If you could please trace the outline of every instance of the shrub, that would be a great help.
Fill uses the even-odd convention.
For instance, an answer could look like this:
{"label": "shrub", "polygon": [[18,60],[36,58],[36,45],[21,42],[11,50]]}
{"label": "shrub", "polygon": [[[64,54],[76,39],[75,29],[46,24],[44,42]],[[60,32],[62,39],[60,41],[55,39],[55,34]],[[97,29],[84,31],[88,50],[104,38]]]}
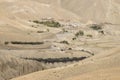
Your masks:
{"label": "shrub", "polygon": [[41,23],[37,20],[35,20],[32,22],[39,24]]}
{"label": "shrub", "polygon": [[72,48],[68,48],[68,50],[72,50]]}
{"label": "shrub", "polygon": [[34,27],[34,25],[30,25],[33,27]]}
{"label": "shrub", "polygon": [[104,31],[102,30],[100,31],[99,32],[99,33],[104,34]]}
{"label": "shrub", "polygon": [[84,32],[80,30],[80,31],[75,34],[76,37],[83,36],[84,34]]}
{"label": "shrub", "polygon": [[66,40],[59,42],[61,43],[69,45],[67,44],[69,44],[68,41],[64,41]]}
{"label": "shrub", "polygon": [[72,40],[76,40],[76,37],[75,37],[73,38],[72,39]]}
{"label": "shrub", "polygon": [[37,31],[37,33],[43,33],[45,31]]}
{"label": "shrub", "polygon": [[97,24],[93,24],[89,27],[92,28],[94,30],[101,30],[102,28],[102,26]]}
{"label": "shrub", "polygon": [[51,30],[47,29],[47,33],[48,32]]}
{"label": "shrub", "polygon": [[66,31],[68,30],[62,29],[64,33],[69,31]]}
{"label": "shrub", "polygon": [[10,43],[8,42],[4,42],[5,45],[8,45]]}
{"label": "shrub", "polygon": [[92,35],[88,34],[87,37],[94,37]]}

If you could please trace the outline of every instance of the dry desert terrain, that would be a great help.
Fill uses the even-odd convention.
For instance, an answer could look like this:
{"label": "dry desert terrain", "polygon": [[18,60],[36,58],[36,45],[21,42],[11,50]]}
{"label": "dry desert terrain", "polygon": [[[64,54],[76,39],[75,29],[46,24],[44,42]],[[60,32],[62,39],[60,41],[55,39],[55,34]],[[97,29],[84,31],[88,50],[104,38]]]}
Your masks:
{"label": "dry desert terrain", "polygon": [[120,80],[120,22],[120,0],[0,0],[0,80]]}

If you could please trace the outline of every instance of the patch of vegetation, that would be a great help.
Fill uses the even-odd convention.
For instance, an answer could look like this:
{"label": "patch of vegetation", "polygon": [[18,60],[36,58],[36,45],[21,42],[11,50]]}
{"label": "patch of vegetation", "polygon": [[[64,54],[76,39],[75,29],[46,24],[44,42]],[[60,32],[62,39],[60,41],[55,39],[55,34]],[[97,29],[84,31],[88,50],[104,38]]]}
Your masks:
{"label": "patch of vegetation", "polygon": [[94,30],[101,30],[102,28],[102,26],[97,24],[93,24],[89,27],[92,28]]}
{"label": "patch of vegetation", "polygon": [[72,40],[76,40],[78,38],[75,37],[73,38],[72,39]]}
{"label": "patch of vegetation", "polygon": [[59,22],[52,20],[48,20],[42,21],[34,20],[36,21],[32,21],[37,24],[41,24],[45,25],[49,27],[55,27],[56,28],[61,27],[61,24]]}
{"label": "patch of vegetation", "polygon": [[93,36],[90,34],[89,34],[85,36],[90,37],[92,38]]}
{"label": "patch of vegetation", "polygon": [[75,57],[71,58],[67,57],[62,57],[64,58],[49,58],[45,59],[41,58],[25,58],[23,59],[30,60],[34,60],[39,62],[48,63],[55,63],[64,62],[62,63],[72,62],[77,61],[75,62],[83,60],[89,57]]}
{"label": "patch of vegetation", "polygon": [[47,33],[48,32],[51,30],[47,29]]}
{"label": "patch of vegetation", "polygon": [[65,49],[61,49],[61,51],[65,51]]}
{"label": "patch of vegetation", "polygon": [[8,45],[10,43],[8,42],[4,42],[5,45]]}
{"label": "patch of vegetation", "polygon": [[72,50],[72,48],[68,48],[68,50]]}
{"label": "patch of vegetation", "polygon": [[84,34],[84,32],[80,30],[81,31],[79,31],[74,35],[77,37],[85,35]]}
{"label": "patch of vegetation", "polygon": [[37,31],[37,33],[44,33],[44,31]]}
{"label": "patch of vegetation", "polygon": [[36,28],[38,28],[36,26],[32,25],[31,26],[31,27]]}
{"label": "patch of vegetation", "polygon": [[64,41],[59,42],[65,44],[69,45],[69,42],[64,40]]}
{"label": "patch of vegetation", "polygon": [[30,25],[33,27],[34,27],[34,25]]}
{"label": "patch of vegetation", "polygon": [[62,29],[64,33],[67,32],[69,32],[63,28],[64,29]]}
{"label": "patch of vegetation", "polygon": [[99,31],[100,32],[98,33],[105,34],[103,30]]}
{"label": "patch of vegetation", "polygon": [[32,21],[37,24],[40,24],[40,21],[36,20]]}
{"label": "patch of vegetation", "polygon": [[15,44],[22,45],[37,45],[44,44],[44,42],[22,42],[16,41],[12,41],[11,44]]}

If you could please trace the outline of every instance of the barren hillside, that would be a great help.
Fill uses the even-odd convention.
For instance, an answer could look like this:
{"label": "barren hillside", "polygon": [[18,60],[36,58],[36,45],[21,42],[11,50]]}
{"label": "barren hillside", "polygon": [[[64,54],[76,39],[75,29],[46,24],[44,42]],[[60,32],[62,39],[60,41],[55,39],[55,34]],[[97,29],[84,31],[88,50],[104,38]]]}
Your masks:
{"label": "barren hillside", "polygon": [[0,80],[11,80],[9,79],[16,80],[81,80],[101,80],[105,79],[114,80],[112,79],[118,80],[120,79],[119,75],[120,75],[119,71],[120,63],[119,64],[120,49],[120,4],[119,0],[79,0],[0,0]]}
{"label": "barren hillside", "polygon": [[119,4],[120,6],[120,1],[118,0],[63,0],[61,1],[62,7],[65,7],[63,8],[67,9],[75,13],[80,16],[81,20],[86,22],[87,21],[103,22],[107,22],[116,24],[120,24],[120,8]]}
{"label": "barren hillside", "polygon": [[95,79],[101,80],[105,79],[114,80],[112,79],[118,80],[120,79],[119,74],[120,74],[119,71],[120,71],[119,67],[120,65],[119,60],[119,56],[120,48],[115,48],[117,49],[113,49],[109,51],[106,51],[102,53],[90,58],[91,59],[86,59],[86,60],[69,66],[65,67],[59,68],[48,70],[47,70],[40,72],[33,73],[19,78],[13,79],[11,80],[30,80],[28,79],[37,80],[52,80],[50,79],[55,80],[82,80],[80,79],[85,80],[97,80]]}
{"label": "barren hillside", "polygon": [[56,5],[61,7],[65,9],[74,13],[79,16],[81,21],[83,22],[87,22],[92,21],[100,23],[101,22],[106,22],[110,23],[119,24],[120,22],[119,23],[120,19],[120,9],[119,4],[120,6],[120,1],[118,0],[98,0],[100,1],[96,0],[48,0],[50,1],[42,0],[35,0],[43,3],[45,3],[50,4],[56,6]]}

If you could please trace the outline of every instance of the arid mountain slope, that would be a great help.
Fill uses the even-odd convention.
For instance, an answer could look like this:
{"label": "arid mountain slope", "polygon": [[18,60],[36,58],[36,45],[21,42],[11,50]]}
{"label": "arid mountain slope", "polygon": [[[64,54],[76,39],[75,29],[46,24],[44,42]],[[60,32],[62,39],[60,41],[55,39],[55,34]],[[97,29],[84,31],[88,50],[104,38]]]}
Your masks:
{"label": "arid mountain slope", "polygon": [[[96,0],[48,0],[50,1],[42,0],[35,0],[33,1],[35,2],[31,2],[34,0],[28,0],[27,1],[27,3],[24,2],[25,4],[30,5],[32,6],[34,4],[35,5],[37,6],[39,4],[34,1],[41,3],[41,5],[45,8],[40,8],[40,4],[39,7],[39,8],[41,12],[36,8],[37,12],[37,14],[34,14],[38,16],[37,17],[41,16],[45,16],[46,15],[50,17],[50,16],[53,17],[53,15],[56,19],[56,17],[60,18],[63,17],[61,18],[66,18],[70,17],[70,14],[75,15],[73,16],[78,15],[80,19],[80,21],[87,22],[91,21],[100,23],[102,22],[106,22],[110,23],[119,24],[120,18],[120,6],[119,8],[120,3],[119,0],[98,0],[100,1]],[[33,11],[35,10],[35,6],[31,8],[34,9],[34,10],[33,10],[29,7],[31,6],[27,7],[24,9],[28,8],[27,9],[29,8],[26,14],[31,12],[29,10],[31,10],[32,12],[30,13],[32,14],[36,11]],[[57,8],[50,10],[50,5],[54,6],[55,7],[59,7],[59,9],[58,8]],[[10,0],[12,1],[7,1],[13,3],[11,2],[17,1],[17,2],[20,0]],[[31,5],[30,3],[34,3]],[[57,14],[54,13],[58,12],[57,13]],[[37,15],[38,13],[40,15]],[[35,18],[35,17],[33,14],[34,18]],[[22,0],[21,2],[23,3]],[[62,7],[62,10],[60,10],[61,9]],[[51,12],[46,12],[49,11]],[[24,5],[23,7],[25,7]],[[49,5],[49,9],[48,7]]]}
{"label": "arid mountain slope", "polygon": [[[44,26],[45,25],[40,25],[40,28],[35,28],[33,27],[34,23],[29,21],[37,20],[41,20],[41,18],[51,18],[60,19],[64,18],[67,20],[71,19],[70,18],[74,21],[78,21],[79,18],[74,14],[72,13],[70,13],[63,9],[55,7],[50,6],[49,4],[39,3],[33,0],[25,0],[27,1],[21,0],[0,0],[0,80],[8,80],[14,77],[27,74],[36,71],[41,70],[43,69],[41,63],[36,61],[22,59],[20,55],[19,57],[17,54],[20,50],[17,49],[23,49],[23,53],[24,54],[29,52],[24,51],[26,48],[29,50],[33,49],[48,48],[51,46],[51,43],[45,43],[45,46],[44,44],[38,45],[32,46],[34,45],[11,45],[11,44],[6,46],[6,44],[10,43],[12,41],[29,42],[36,43],[43,43],[43,40],[51,38],[55,36],[55,34],[52,34],[60,31],[57,29],[51,29],[54,30],[52,33],[47,32],[48,27]],[[43,31],[46,33],[37,33],[37,31]],[[12,52],[11,50],[16,50],[16,52]],[[26,57],[30,56],[28,55],[24,56]],[[12,53],[16,55],[14,55],[10,54]],[[35,53],[35,51],[32,52]],[[6,51],[8,53],[5,53]],[[35,55],[34,53],[33,55]],[[5,49],[5,52],[4,51]]]}
{"label": "arid mountain slope", "polygon": [[[94,76],[90,79],[94,79],[96,80],[97,76],[102,77],[106,79],[113,79],[118,80],[120,79],[118,75],[120,74],[117,70],[120,71],[120,61],[119,63],[120,57],[120,42],[120,5],[119,7],[120,1],[118,0],[0,0],[0,80],[8,80],[14,78],[16,78],[12,80],[70,80],[68,79],[74,80],[78,79],[89,80],[89,78],[89,77]],[[26,74],[30,74],[31,75],[22,76]],[[88,78],[84,76],[89,74]],[[24,76],[19,78],[14,77]],[[44,69],[49,69],[44,71]],[[109,72],[114,72],[110,74]],[[56,68],[54,69],[50,69],[51,68]],[[34,71],[35,73],[31,74]],[[36,72],[35,71],[40,71]]]}
{"label": "arid mountain slope", "polygon": [[[77,17],[76,15],[65,10],[58,7],[54,7],[48,4],[43,3],[39,3],[35,1],[31,0],[25,0],[27,1],[21,0],[22,1],[18,0],[10,0],[12,1],[8,0],[1,0],[0,3],[0,22],[1,30],[0,28],[1,34],[0,34],[3,40],[5,38],[10,39],[8,38],[13,39],[15,39],[15,36],[19,36],[18,38],[25,39],[25,37],[23,38],[23,33],[26,37],[26,39],[31,38],[29,39],[34,39],[31,37],[34,37],[27,34],[31,32],[32,31],[37,31],[37,29],[33,28],[31,23],[30,24],[30,20],[40,20],[42,18],[48,18],[63,19],[68,20],[79,21],[78,15]],[[39,39],[37,38],[39,41],[40,39],[39,37]],[[3,35],[4,33],[4,37]]]}
{"label": "arid mountain slope", "polygon": [[62,0],[61,3],[62,7],[67,9],[75,13],[80,16],[81,20],[86,22],[87,21],[103,22],[108,22],[118,24],[120,23],[120,8],[119,4],[120,6],[120,1],[118,0]]}
{"label": "arid mountain slope", "polygon": [[119,70],[120,72],[120,67],[119,69],[120,64],[119,60],[120,60],[119,58],[120,54],[119,55],[120,49],[120,48],[114,48],[116,49],[112,49],[107,51],[102,52],[102,53],[90,58],[91,59],[87,59],[78,63],[65,67],[59,68],[48,70],[43,71],[30,74],[19,78],[13,79],[11,80],[30,80],[28,79],[37,80],[82,80],[80,79],[85,80],[101,80],[105,79],[114,80],[112,79],[118,80],[120,79],[119,74],[120,76]]}
{"label": "arid mountain slope", "polygon": [[51,0],[47,1],[41,0],[36,0],[38,1],[46,3],[49,3],[55,5],[55,6],[58,5],[65,9],[70,11],[76,14],[80,17],[81,21],[86,22],[87,22],[91,21],[100,23],[101,22],[107,22],[116,24],[120,24],[120,9],[119,4],[120,6],[120,1],[118,0]]}

